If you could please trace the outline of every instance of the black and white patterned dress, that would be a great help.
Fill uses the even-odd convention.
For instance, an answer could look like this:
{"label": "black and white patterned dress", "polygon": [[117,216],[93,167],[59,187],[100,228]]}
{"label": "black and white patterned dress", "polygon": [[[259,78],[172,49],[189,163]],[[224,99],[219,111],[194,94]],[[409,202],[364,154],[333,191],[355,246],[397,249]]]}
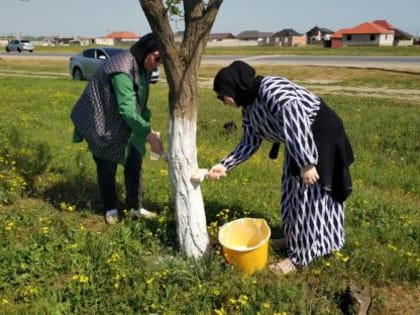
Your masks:
{"label": "black and white patterned dress", "polygon": [[318,154],[311,129],[312,124],[320,107],[321,100],[315,95],[304,88],[282,77],[267,76],[263,78],[258,92],[258,96],[252,105],[242,107],[243,129],[242,139],[234,151],[221,161],[228,171],[247,159],[258,150],[263,140],[274,142],[284,142],[286,150],[282,182],[281,214],[284,232],[288,248],[288,254],[293,263],[297,265],[306,265],[317,257],[329,254],[336,250],[340,250],[344,243],[344,213],[343,204],[334,200],[322,188],[319,182],[313,185],[305,186],[299,175],[293,175],[289,168],[290,164],[293,160],[299,168],[309,165],[316,165],[318,161]]}

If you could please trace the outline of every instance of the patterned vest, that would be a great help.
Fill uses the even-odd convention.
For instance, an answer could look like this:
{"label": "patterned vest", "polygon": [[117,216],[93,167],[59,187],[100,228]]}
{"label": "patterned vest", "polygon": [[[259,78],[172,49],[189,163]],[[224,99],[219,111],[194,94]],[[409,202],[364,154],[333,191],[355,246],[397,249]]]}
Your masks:
{"label": "patterned vest", "polygon": [[[117,73],[124,73],[130,76],[134,83],[134,89],[138,95],[140,82],[138,66],[132,54],[128,51],[124,51],[107,60],[99,69],[89,82],[77,103],[75,105],[71,113],[71,117],[76,129],[79,133],[86,141],[91,151],[96,153],[102,158],[116,163],[120,161],[124,153],[124,149],[131,133],[129,128],[118,112],[118,105],[112,88],[111,79],[111,75]],[[138,101],[139,101],[137,96],[137,108],[140,113]]]}

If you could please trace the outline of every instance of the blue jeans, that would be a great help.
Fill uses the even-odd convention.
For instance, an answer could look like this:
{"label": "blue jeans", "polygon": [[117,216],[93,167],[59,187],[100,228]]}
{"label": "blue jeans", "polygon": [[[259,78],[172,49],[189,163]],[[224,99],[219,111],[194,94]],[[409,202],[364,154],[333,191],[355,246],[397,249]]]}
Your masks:
{"label": "blue jeans", "polygon": [[[140,154],[133,146],[131,146],[124,169],[124,178],[126,194],[126,209],[137,209],[142,206],[141,204],[141,200],[143,192],[142,179],[142,158]],[[93,156],[96,165],[97,173],[97,180],[101,197],[105,211],[112,209],[118,209],[120,206],[119,199],[117,195],[115,182],[117,167],[118,164]]]}

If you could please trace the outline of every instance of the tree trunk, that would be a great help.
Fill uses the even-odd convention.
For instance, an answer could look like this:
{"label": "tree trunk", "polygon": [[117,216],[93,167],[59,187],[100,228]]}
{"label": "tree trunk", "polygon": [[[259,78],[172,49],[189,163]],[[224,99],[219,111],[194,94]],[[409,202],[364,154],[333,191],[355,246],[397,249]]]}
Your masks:
{"label": "tree trunk", "polygon": [[165,1],[165,6],[162,0],[139,0],[139,1],[159,44],[169,88],[169,110],[170,114],[169,133],[169,172],[176,215],[178,240],[181,250],[189,257],[199,258],[209,250],[210,246],[203,200],[200,186],[192,183],[190,179],[191,174],[198,168],[196,145],[196,129],[198,105],[197,83],[201,59],[212,26],[216,17],[219,8],[223,0],[183,0],[185,27],[184,37],[180,46],[174,43],[174,35],[169,22],[170,7],[177,7],[177,1]]}
{"label": "tree trunk", "polygon": [[179,246],[186,255],[190,257],[198,258],[208,251],[210,242],[207,230],[206,218],[203,200],[200,185],[191,183],[190,178],[191,174],[197,169],[196,134],[196,115],[192,118],[184,119],[177,117],[172,118],[169,126],[170,154],[169,172],[172,184],[172,195],[174,200],[176,213],[177,231]]}

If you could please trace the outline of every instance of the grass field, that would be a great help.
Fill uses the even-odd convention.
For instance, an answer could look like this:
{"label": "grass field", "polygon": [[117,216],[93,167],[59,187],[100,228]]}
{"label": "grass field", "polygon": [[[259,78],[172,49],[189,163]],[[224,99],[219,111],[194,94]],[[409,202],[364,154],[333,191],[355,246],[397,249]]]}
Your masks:
{"label": "grass field", "polygon": [[[325,48],[320,45],[311,45],[304,47],[283,47],[261,46],[228,47],[207,47],[205,53],[211,55],[277,55],[275,54],[284,55],[362,55],[393,56],[420,56],[420,46],[396,47],[345,47],[338,49]],[[82,47],[74,45],[76,46],[65,46],[49,47],[35,46],[35,52],[61,52],[76,53],[88,47]],[[123,48],[128,48],[128,46],[119,46]]]}
{"label": "grass field", "polygon": [[[379,70],[341,69],[314,67],[257,67],[261,74],[281,74],[304,85],[309,84],[342,117],[353,146],[356,160],[352,167],[354,191],[346,204],[346,245],[342,251],[321,259],[292,275],[277,278],[266,269],[251,276],[245,276],[225,263],[218,247],[208,256],[198,261],[187,259],[178,251],[173,210],[166,164],[145,159],[145,207],[159,213],[158,219],[149,221],[127,219],[114,227],[104,224],[96,188],[94,164],[84,144],[71,144],[72,129],[68,114],[87,82],[74,82],[67,75],[41,79],[40,73],[67,73],[67,62],[23,62],[17,65],[12,61],[0,60],[0,69],[14,72],[14,76],[0,75],[0,310],[0,314],[303,314],[342,314],[341,305],[345,289],[350,283],[369,288],[372,298],[371,314],[419,314],[420,233],[420,100],[415,94],[420,84],[420,76]],[[203,183],[202,188],[210,236],[215,239],[220,225],[233,219],[248,216],[265,218],[271,227],[274,238],[281,236],[279,211],[282,156],[274,162],[267,157],[270,146],[267,142],[253,158],[230,173],[228,177],[220,181]],[[227,134],[221,126],[230,119],[240,126],[239,111],[220,105],[211,90],[204,85],[200,90],[197,144],[200,167],[209,167],[233,149],[240,136],[240,130]],[[167,86],[162,82],[152,86],[150,105],[155,129],[161,130],[165,142],[168,121]],[[202,81],[210,80],[218,68],[210,67],[201,69]],[[274,261],[284,256],[270,247],[269,262]],[[124,194],[122,175],[118,173],[118,189]],[[334,92],[325,88],[326,79],[335,88]],[[350,88],[365,89],[366,93],[356,93]],[[28,78],[28,72],[39,75]]]}

